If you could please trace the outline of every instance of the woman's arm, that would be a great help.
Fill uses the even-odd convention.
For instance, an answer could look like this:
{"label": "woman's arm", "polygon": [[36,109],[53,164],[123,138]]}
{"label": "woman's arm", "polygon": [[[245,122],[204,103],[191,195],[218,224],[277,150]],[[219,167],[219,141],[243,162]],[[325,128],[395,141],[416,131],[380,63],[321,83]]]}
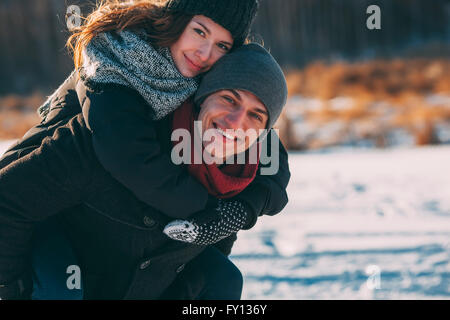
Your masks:
{"label": "woman's arm", "polygon": [[[266,138],[268,154],[268,158],[278,157],[279,168],[274,175],[261,175],[261,169],[274,164],[260,164],[256,177],[245,190],[233,198],[244,201],[249,207],[253,215],[250,222],[244,230],[252,228],[255,224],[259,216],[264,215],[268,215],[272,216],[281,212],[288,202],[287,188],[291,174],[289,169],[288,154],[283,144],[274,130],[270,130]],[[278,143],[278,147],[274,151],[272,155],[271,134],[274,134],[274,140]]]}
{"label": "woman's arm", "polygon": [[[175,240],[201,245],[214,245],[225,254],[227,255],[231,252],[231,248],[236,238],[236,233],[241,230],[247,230],[253,227],[256,223],[258,217],[264,214],[270,215],[274,215],[280,212],[288,202],[286,188],[290,178],[290,174],[288,165],[287,152],[275,132],[271,130],[274,140],[279,147],[272,151],[270,142],[266,145],[269,158],[272,162],[262,166],[258,170],[260,174],[245,190],[238,195],[229,199],[221,200],[218,206],[208,210],[204,210],[194,215],[188,220],[175,220],[165,226],[164,233]],[[278,167],[274,175],[262,175],[262,171],[263,167],[272,166],[277,163]]]}
{"label": "woman's arm", "polygon": [[0,294],[5,294],[4,298],[12,298],[7,296],[8,287],[20,277],[24,277],[28,270],[33,226],[36,222],[43,220],[81,202],[84,186],[88,183],[90,175],[88,160],[81,156],[77,156],[76,148],[85,148],[79,144],[67,143],[72,135],[70,128],[64,127],[55,132],[56,139],[45,138],[41,146],[32,152],[0,170],[0,288]]}
{"label": "woman's arm", "polygon": [[135,194],[141,201],[173,218],[186,218],[190,215],[205,208],[208,202],[208,193],[205,187],[193,177],[181,166],[175,165],[168,154],[162,151],[155,124],[151,119],[145,102],[133,91],[122,86],[106,86],[101,93],[87,93],[87,98],[83,104],[83,114],[87,125],[92,132],[93,146],[98,159],[102,165],[111,175]]}
{"label": "woman's arm", "polygon": [[[106,86],[101,93],[88,93],[82,107],[85,120],[93,135],[93,146],[99,161],[110,174],[135,194],[140,200],[173,218],[185,219],[202,210],[212,201],[205,188],[182,167],[174,164],[167,153],[162,152],[160,144],[157,138],[155,124],[150,117],[145,102],[133,91],[123,86]],[[248,188],[240,197],[252,208],[253,214],[252,222],[249,227],[253,226],[258,216],[262,214],[273,215],[281,211],[287,202],[287,195],[285,189],[288,183],[290,175],[287,160],[287,153],[280,142],[280,149],[279,170],[274,176],[261,176],[261,166],[255,179]]]}
{"label": "woman's arm", "polygon": [[[265,214],[272,216],[281,212],[288,202],[288,196],[286,190],[288,184],[291,176],[288,161],[288,154],[283,144],[279,140],[279,171],[274,175],[269,175],[261,176],[259,169],[258,174],[254,181],[242,192],[234,198],[239,199],[247,204],[249,212],[252,212],[251,219],[247,229],[252,228],[256,223],[258,217]],[[229,256],[233,246],[237,238],[237,233],[232,233],[230,236],[214,244],[224,255]],[[271,140],[267,140],[269,145]]]}

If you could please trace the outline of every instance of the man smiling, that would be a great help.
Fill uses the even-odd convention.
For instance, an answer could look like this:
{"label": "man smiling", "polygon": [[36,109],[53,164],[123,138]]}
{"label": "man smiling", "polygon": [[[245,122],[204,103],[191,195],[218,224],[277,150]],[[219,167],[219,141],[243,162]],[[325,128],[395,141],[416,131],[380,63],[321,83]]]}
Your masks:
{"label": "man smiling", "polygon": [[202,105],[198,117],[204,130],[216,129],[218,134],[223,136],[221,140],[217,135],[213,142],[204,144],[206,151],[220,150],[224,152],[223,159],[227,158],[235,154],[240,154],[249,148],[259,137],[263,140],[263,129],[270,130],[277,120],[286,101],[287,92],[285,78],[279,66],[272,56],[262,47],[256,44],[249,44],[223,58],[215,65],[214,71],[207,74],[203,79],[200,87],[195,96],[196,105]]}
{"label": "man smiling", "polygon": [[230,89],[218,91],[206,98],[202,106],[199,116],[199,120],[204,135],[208,130],[212,131],[207,135],[211,139],[203,144],[207,152],[223,160],[237,153],[241,153],[248,149],[255,141],[257,136],[255,131],[265,129],[268,118],[268,114],[264,105],[257,96],[250,92],[237,89]]}

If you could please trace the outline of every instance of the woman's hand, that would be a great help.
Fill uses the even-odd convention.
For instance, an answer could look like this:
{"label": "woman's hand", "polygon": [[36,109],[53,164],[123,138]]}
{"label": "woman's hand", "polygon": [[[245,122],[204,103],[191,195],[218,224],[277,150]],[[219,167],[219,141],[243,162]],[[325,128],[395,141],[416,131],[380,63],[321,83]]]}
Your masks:
{"label": "woman's hand", "polygon": [[215,213],[210,210],[205,210],[193,216],[191,220],[175,220],[166,225],[163,232],[172,239],[184,242],[200,245],[210,245],[219,242],[219,241],[244,228],[249,222],[249,214],[246,205],[241,200],[233,200],[229,201],[220,199],[218,203],[218,207],[214,209]]}

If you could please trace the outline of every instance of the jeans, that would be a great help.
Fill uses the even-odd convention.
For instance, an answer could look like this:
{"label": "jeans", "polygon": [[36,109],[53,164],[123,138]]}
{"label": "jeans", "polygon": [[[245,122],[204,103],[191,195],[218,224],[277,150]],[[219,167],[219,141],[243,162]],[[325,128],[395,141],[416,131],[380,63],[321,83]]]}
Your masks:
{"label": "jeans", "polygon": [[31,300],[83,300],[83,292],[82,281],[80,281],[80,288],[75,288],[69,289],[67,282],[72,273],[69,266],[78,266],[76,258],[69,241],[55,220],[51,218],[39,224],[35,229],[33,242],[32,259],[32,276],[33,284]]}
{"label": "jeans", "polygon": [[[70,279],[73,272],[72,266],[77,266],[77,260],[69,242],[61,228],[54,219],[49,219],[37,226],[34,234],[32,258],[32,277],[33,281],[32,300],[83,300],[83,286],[81,281],[78,289]],[[223,254],[217,248],[209,246],[201,254],[187,264],[174,281],[165,291],[159,299],[163,300],[240,300],[243,284],[243,277],[238,268]]]}

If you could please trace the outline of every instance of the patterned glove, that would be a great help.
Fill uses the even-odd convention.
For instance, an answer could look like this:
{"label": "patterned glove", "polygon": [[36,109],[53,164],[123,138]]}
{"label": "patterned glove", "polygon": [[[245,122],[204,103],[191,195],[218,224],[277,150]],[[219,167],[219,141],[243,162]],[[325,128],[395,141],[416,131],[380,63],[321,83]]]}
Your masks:
{"label": "patterned glove", "polygon": [[182,220],[175,220],[166,225],[163,232],[172,239],[199,245],[210,245],[218,242],[223,239],[240,230],[249,222],[250,215],[241,201],[236,200],[228,201],[219,199],[217,210],[217,218],[205,222],[204,216],[205,212],[202,211],[199,215],[194,215],[190,221]]}

